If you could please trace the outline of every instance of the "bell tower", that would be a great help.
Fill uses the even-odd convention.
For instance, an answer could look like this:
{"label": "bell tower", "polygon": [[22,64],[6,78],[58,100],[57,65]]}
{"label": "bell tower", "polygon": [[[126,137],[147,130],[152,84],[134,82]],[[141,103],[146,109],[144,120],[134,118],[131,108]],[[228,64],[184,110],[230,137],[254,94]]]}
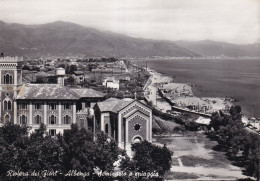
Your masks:
{"label": "bell tower", "polygon": [[19,90],[19,86],[22,85],[22,72],[21,68],[23,59],[22,58],[14,57],[5,57],[1,56],[0,59],[0,111],[0,124],[4,124],[6,121],[10,121],[14,123],[16,123],[17,110],[17,105],[15,101],[15,97],[16,97]]}

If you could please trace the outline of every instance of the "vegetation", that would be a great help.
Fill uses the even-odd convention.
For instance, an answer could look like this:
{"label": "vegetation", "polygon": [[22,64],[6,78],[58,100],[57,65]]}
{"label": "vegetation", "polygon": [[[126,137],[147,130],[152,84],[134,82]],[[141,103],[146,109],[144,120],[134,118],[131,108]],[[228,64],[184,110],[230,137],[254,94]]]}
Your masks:
{"label": "vegetation", "polygon": [[[123,162],[121,166],[122,170],[129,172],[142,173],[146,173],[146,174],[142,176],[138,176],[134,175],[132,177],[138,180],[150,180],[162,180],[163,177],[166,172],[166,171],[170,170],[172,161],[171,156],[174,154],[167,147],[165,144],[162,148],[158,146],[154,145],[147,141],[144,141],[140,143],[136,143],[132,145],[132,148],[135,153],[132,159],[133,160],[125,159]],[[148,176],[147,173],[151,173],[151,177]]]}
{"label": "vegetation", "polygon": [[[113,180],[116,178],[105,175],[100,176],[99,173],[111,173],[115,171],[115,162],[121,159],[121,167],[122,171],[142,172],[157,172],[162,177],[166,171],[170,169],[171,163],[171,153],[166,146],[162,147],[156,146],[146,141],[132,145],[135,152],[133,159],[131,161],[124,150],[119,149],[116,141],[109,138],[103,133],[97,135],[95,139],[93,133],[83,128],[79,129],[77,125],[71,125],[71,129],[65,131],[63,135],[58,135],[55,139],[47,134],[46,127],[42,124],[39,129],[29,136],[28,133],[29,128],[10,123],[6,123],[0,130],[0,180],[57,180]],[[139,180],[144,179],[140,176],[134,176],[131,180]],[[19,177],[12,175],[12,170],[16,172],[14,174],[25,175]],[[128,177],[119,177],[118,180],[128,180]]]}
{"label": "vegetation", "polygon": [[[180,125],[185,127],[185,130],[192,131],[197,131],[199,129],[200,125],[192,120],[187,119],[187,116],[189,119],[190,115],[191,114],[188,114],[182,117],[178,116],[176,116],[166,113],[164,113],[157,109],[153,107],[152,111],[153,113],[153,115],[157,116],[165,120],[172,121],[174,121],[176,123],[180,124]],[[152,132],[156,134],[161,132],[160,131],[156,129],[154,129],[154,132]],[[182,128],[183,130],[183,127]]]}
{"label": "vegetation", "polygon": [[74,71],[77,71],[77,66],[75,65],[69,65],[68,67],[67,65],[65,69],[66,73],[67,74],[73,74]]}
{"label": "vegetation", "polygon": [[225,114],[220,111],[220,112],[213,113],[211,117],[210,128],[214,128],[214,131],[209,133],[209,137],[217,141],[218,141],[219,145],[215,149],[221,150],[226,152],[228,158],[237,163],[237,165],[245,167],[245,174],[250,175],[248,176],[253,176],[259,180],[260,160],[259,156],[260,154],[260,138],[258,134],[249,131],[245,129],[242,123],[241,116],[241,106],[232,106],[230,109],[229,114]]}

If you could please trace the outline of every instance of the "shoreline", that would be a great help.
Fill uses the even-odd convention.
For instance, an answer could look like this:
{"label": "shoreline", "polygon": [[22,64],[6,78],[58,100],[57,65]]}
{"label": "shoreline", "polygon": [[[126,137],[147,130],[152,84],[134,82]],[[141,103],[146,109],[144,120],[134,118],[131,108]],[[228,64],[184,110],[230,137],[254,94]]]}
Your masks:
{"label": "shoreline", "polygon": [[[200,97],[195,95],[192,88],[197,85],[190,83],[174,83],[174,78],[167,75],[163,73],[158,72],[148,67],[147,71],[149,72],[150,76],[144,88],[145,96],[148,101],[151,101],[153,106],[163,112],[167,112],[168,110],[172,110],[172,107],[167,101],[160,97],[157,90],[159,89],[165,92],[164,96],[168,99],[173,103],[179,107],[188,110],[187,105],[194,111],[203,112],[211,115],[214,112],[221,110],[227,112],[231,106],[233,106],[235,101],[233,98],[223,97]],[[248,119],[244,114],[242,117],[242,121],[246,124],[250,121]],[[208,119],[205,123],[209,123],[210,119]],[[200,121],[201,117],[197,120]]]}
{"label": "shoreline", "polygon": [[260,63],[259,59],[247,61],[231,60],[220,59],[219,61],[206,61],[206,62],[201,59],[195,60],[180,60],[174,59],[164,60],[157,58],[152,60],[148,59],[140,59],[137,61],[132,62],[134,63],[138,63],[140,67],[146,65],[150,68],[162,73],[162,75],[167,75],[171,77],[175,78],[175,82],[182,83],[191,83],[195,85],[192,87],[194,95],[200,97],[208,96],[213,97],[229,97],[235,99],[234,104],[242,106],[242,113],[249,118],[254,117],[258,120],[260,120],[260,96],[259,92],[260,88],[260,82],[258,81],[260,77],[260,73],[255,67],[259,67]]}

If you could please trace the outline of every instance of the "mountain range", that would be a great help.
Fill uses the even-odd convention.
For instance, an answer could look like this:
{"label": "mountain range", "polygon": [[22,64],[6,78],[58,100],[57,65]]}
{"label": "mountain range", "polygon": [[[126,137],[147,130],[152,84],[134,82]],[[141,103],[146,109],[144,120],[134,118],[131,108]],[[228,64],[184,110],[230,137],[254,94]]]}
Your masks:
{"label": "mountain range", "polygon": [[0,21],[0,52],[4,52],[7,55],[13,56],[16,55],[20,56],[23,55],[72,55],[81,54],[87,56],[126,57],[145,57],[160,56],[183,57],[217,56],[221,56],[221,55],[234,57],[243,56],[260,56],[259,50],[260,48],[259,44],[243,45],[239,45],[221,42],[205,41],[196,42],[174,41],[168,41],[154,40],[139,38],[135,38],[120,34],[98,30],[67,22],[59,21],[51,23],[38,25],[26,25],[13,23],[11,24]]}
{"label": "mountain range", "polygon": [[176,41],[175,43],[180,46],[190,50],[205,57],[219,56],[236,57],[260,57],[260,43],[258,43],[243,45],[234,44],[223,42],[218,42],[209,40],[206,40],[202,41],[191,42],[183,41]]}

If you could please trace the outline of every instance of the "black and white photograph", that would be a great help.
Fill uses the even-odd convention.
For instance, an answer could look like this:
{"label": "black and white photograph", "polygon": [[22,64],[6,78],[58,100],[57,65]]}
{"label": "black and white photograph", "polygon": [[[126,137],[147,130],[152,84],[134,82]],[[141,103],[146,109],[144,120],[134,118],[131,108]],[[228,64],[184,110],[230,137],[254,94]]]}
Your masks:
{"label": "black and white photograph", "polygon": [[0,0],[0,181],[183,181],[260,181],[260,0]]}

